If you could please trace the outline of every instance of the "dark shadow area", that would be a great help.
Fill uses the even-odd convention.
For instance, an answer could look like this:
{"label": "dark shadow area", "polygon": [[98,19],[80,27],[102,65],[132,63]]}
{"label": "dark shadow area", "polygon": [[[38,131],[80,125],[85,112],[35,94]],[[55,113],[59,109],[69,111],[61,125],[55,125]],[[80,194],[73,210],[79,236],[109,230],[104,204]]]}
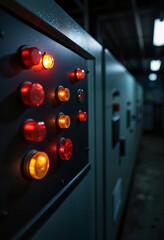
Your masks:
{"label": "dark shadow area", "polygon": [[2,77],[7,78],[11,78],[19,74],[23,69],[24,68],[20,65],[18,55],[16,54],[11,54],[6,56],[1,59],[0,60],[0,75],[1,73]]}
{"label": "dark shadow area", "polygon": [[18,119],[20,116],[26,109],[27,108],[20,103],[19,105],[19,100],[17,95],[17,91],[15,91],[4,99],[4,100],[0,102],[0,113],[1,111],[0,123],[9,123]]}
{"label": "dark shadow area", "polygon": [[[9,143],[5,152],[4,160],[4,164],[8,164],[10,163],[17,162],[17,161],[26,151],[28,147],[28,144],[24,142],[23,143],[20,135],[19,132]],[[17,147],[20,146],[19,148]]]}

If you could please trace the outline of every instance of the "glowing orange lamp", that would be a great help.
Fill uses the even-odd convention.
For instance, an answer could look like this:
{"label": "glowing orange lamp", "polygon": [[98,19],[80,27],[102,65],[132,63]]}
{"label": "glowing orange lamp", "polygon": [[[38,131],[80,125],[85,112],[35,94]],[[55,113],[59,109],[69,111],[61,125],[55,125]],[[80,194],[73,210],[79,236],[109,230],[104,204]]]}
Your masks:
{"label": "glowing orange lamp", "polygon": [[24,167],[24,173],[28,178],[39,179],[43,179],[46,175],[48,171],[50,163],[48,155],[44,152],[41,152],[33,150],[28,154],[26,160],[25,158]]}

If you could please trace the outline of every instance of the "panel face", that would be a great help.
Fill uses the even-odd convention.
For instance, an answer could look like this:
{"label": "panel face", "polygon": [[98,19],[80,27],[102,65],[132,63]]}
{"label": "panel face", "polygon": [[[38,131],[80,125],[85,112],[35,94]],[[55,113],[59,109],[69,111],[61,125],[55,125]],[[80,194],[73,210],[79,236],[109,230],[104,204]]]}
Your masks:
{"label": "panel face", "polygon": [[[0,59],[1,63],[0,72],[0,107],[1,111],[0,130],[1,135],[0,160],[0,188],[1,192],[0,205],[1,218],[0,225],[0,238],[4,239],[8,239],[14,236],[20,230],[51,200],[55,201],[55,197],[70,185],[77,175],[80,177],[81,172],[89,167],[88,158],[88,123],[79,121],[77,117],[79,110],[87,113],[88,107],[88,101],[87,76],[83,79],[78,80],[69,76],[78,68],[87,70],[87,60],[70,50],[26,25],[13,17],[0,10],[1,20],[1,27],[5,33],[4,37],[0,38],[1,52]],[[22,172],[22,166],[24,158],[31,150],[41,151],[46,153],[50,160],[50,166],[47,175],[42,180],[29,179],[25,177]],[[37,47],[42,53],[46,52],[54,57],[54,67],[47,70],[37,66],[29,69],[22,68],[18,59],[17,50],[24,45],[31,47]],[[45,93],[45,98],[43,104],[39,106],[26,107],[21,101],[18,92],[20,85],[27,81],[33,83],[38,83],[43,86]],[[22,126],[27,119],[32,119],[37,122],[44,121],[47,130],[45,139],[41,142],[29,142],[24,140],[22,134]],[[73,152],[70,160],[62,160],[59,156],[59,144],[62,138],[70,139],[73,144]],[[59,103],[56,99],[57,94],[56,89],[60,86],[70,89],[70,98],[68,102]],[[60,129],[57,125],[58,117],[60,113],[70,116],[71,122],[70,127],[66,129]],[[81,104],[78,100],[78,89],[84,90],[84,100]],[[10,232],[8,229],[10,225]]]}

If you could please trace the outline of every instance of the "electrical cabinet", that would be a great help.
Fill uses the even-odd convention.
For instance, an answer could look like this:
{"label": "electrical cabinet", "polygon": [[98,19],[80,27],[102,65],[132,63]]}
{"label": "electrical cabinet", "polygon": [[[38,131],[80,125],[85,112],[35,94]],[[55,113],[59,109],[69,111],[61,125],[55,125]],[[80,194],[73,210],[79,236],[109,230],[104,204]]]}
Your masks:
{"label": "electrical cabinet", "polygon": [[[98,201],[102,204],[102,196],[95,184],[95,166],[97,158],[101,160],[102,156],[102,145],[96,141],[96,135],[103,131],[97,127],[97,133],[93,132],[96,125],[95,119],[96,105],[94,101],[96,93],[93,89],[97,89],[97,85],[101,82],[101,68],[96,67],[101,61],[102,47],[92,38],[52,1],[47,2],[43,1],[34,1],[38,7],[36,12],[32,0],[27,7],[26,2],[10,1],[9,3],[1,2],[1,28],[5,34],[0,39],[2,49],[0,57],[2,63],[1,68],[1,105],[2,115],[0,127],[1,134],[4,136],[0,150],[1,178],[1,190],[2,194],[0,208],[0,226],[2,239],[20,239],[24,238],[44,239],[44,233],[47,239],[64,239],[68,238],[77,239],[94,239],[96,235],[102,235],[103,222],[99,219],[103,219],[102,210],[95,205]],[[39,7],[43,13],[48,5],[47,14],[40,18]],[[50,12],[56,17],[56,22],[49,21]],[[64,31],[58,24],[63,22],[63,16],[65,20]],[[77,231],[72,231],[72,222]],[[50,224],[52,218],[55,226]],[[95,195],[100,196],[97,202]],[[102,101],[100,93],[99,105]],[[102,114],[98,118],[101,123]],[[95,150],[98,143],[100,149]],[[75,28],[77,35],[73,35]],[[83,37],[82,43],[79,35]],[[79,227],[83,225],[84,231]],[[71,25],[71,31],[68,30]],[[47,232],[47,223],[49,228]],[[95,228],[98,223],[99,227]]]}
{"label": "electrical cabinet", "polygon": [[[106,48],[104,54],[104,105],[104,135],[105,147],[104,176],[105,216],[105,239],[115,240],[116,239],[124,208],[132,174],[136,156],[136,151],[139,142],[137,136],[137,134],[141,135],[141,128],[138,133],[138,121],[136,118],[137,111],[136,110],[136,106],[142,106],[142,87],[138,84],[134,78],[112,55]],[[109,119],[112,119],[112,125],[109,124]],[[140,100],[140,104],[137,100],[137,95]],[[137,94],[137,88],[139,89]]]}

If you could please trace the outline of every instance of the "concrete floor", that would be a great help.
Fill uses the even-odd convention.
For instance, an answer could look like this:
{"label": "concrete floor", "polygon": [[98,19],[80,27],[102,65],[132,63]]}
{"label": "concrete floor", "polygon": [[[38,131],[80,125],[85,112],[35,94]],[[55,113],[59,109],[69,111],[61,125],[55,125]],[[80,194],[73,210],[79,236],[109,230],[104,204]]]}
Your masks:
{"label": "concrete floor", "polygon": [[125,217],[122,231],[121,236],[118,240],[164,240],[164,136],[160,136],[144,135],[142,139],[141,145],[136,168],[134,181],[127,210]]}

